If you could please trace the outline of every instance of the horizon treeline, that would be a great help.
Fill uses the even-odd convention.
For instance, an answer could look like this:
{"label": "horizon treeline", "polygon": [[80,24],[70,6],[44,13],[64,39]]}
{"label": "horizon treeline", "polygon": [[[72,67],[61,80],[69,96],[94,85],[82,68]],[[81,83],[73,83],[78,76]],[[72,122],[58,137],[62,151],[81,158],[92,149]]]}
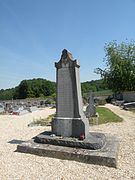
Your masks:
{"label": "horizon treeline", "polygon": [[[21,81],[19,85],[14,88],[6,89],[5,90],[3,89],[0,90],[0,100],[5,100],[18,99],[35,98],[43,98],[51,96],[54,97],[56,96],[56,83],[45,79],[39,78],[38,79],[34,79],[26,80]],[[103,80],[91,80],[93,81],[88,81],[81,83],[82,93],[82,94],[87,93],[88,93],[91,91],[95,92],[100,91],[106,90],[106,88],[104,84],[103,85]]]}

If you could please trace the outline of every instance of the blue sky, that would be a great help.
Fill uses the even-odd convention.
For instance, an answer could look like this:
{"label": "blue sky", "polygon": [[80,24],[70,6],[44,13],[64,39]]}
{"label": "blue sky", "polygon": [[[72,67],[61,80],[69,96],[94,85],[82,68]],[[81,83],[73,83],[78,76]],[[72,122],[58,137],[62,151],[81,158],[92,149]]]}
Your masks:
{"label": "blue sky", "polygon": [[79,60],[81,66],[80,71],[81,81],[87,81],[101,78],[100,76],[94,73],[94,69],[98,67],[104,68],[103,58],[105,57],[104,47],[105,43],[108,43],[114,40],[120,42],[128,40],[133,40],[135,36],[135,0],[0,0],[0,88],[11,88],[19,85],[20,81],[24,79],[43,78],[55,81],[55,71],[54,62],[56,62],[60,59],[61,51],[65,48],[71,52],[74,58]]}

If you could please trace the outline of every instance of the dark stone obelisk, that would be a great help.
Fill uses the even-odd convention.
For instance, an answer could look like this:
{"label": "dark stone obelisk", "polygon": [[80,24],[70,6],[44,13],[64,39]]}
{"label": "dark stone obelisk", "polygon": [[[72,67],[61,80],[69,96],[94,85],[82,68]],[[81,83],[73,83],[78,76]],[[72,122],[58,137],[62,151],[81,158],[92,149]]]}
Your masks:
{"label": "dark stone obelisk", "polygon": [[70,137],[75,137],[79,138],[80,136],[84,135],[85,139],[88,136],[89,132],[89,123],[85,116],[83,112],[82,100],[81,91],[80,79],[79,72],[80,65],[79,65],[77,60],[73,60],[72,54],[70,53],[65,49],[62,52],[62,54],[59,62],[54,64],[56,65],[55,66],[57,71],[56,77],[57,91],[56,97],[57,95],[56,102],[56,115],[53,120],[52,123],[52,133],[56,134],[57,136]]}
{"label": "dark stone obelisk", "polygon": [[79,65],[77,61],[73,59],[71,53],[64,49],[60,61],[54,64],[57,70],[57,98],[56,115],[52,122],[52,131],[45,131],[34,137],[30,140],[22,143],[17,146],[17,151],[20,152],[28,153],[37,155],[57,158],[62,159],[75,160],[81,162],[103,165],[114,167],[116,167],[117,163],[118,149],[118,141],[113,137],[103,135],[105,134],[93,132],[89,133],[89,124],[83,112],[82,103],[81,89],[79,75]]}

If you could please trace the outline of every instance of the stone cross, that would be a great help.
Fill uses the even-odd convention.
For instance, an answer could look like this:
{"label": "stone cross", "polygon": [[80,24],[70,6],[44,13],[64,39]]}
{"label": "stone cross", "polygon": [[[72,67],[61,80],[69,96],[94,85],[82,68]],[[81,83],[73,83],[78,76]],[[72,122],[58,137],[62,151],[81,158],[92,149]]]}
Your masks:
{"label": "stone cross", "polygon": [[85,116],[83,112],[82,102],[81,87],[80,83],[79,70],[80,66],[77,60],[73,60],[72,54],[65,49],[62,52],[62,53],[61,57],[58,63],[55,63],[56,71],[56,82],[57,86],[56,103],[56,115],[54,118],[52,122],[52,132],[58,136],[69,137],[75,137],[79,138],[83,134],[85,138],[88,136],[89,132],[89,123]]}

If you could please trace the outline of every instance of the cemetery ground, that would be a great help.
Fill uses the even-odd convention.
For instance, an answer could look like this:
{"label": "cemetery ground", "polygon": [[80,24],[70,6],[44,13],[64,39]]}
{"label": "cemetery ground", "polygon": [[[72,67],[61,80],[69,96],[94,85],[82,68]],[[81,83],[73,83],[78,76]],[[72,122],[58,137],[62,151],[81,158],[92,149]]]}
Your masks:
{"label": "cemetery ground", "polygon": [[[95,125],[107,123],[112,122],[121,122],[123,119],[113,112],[107,108],[102,106],[97,106],[96,108],[97,116],[88,118],[89,120],[90,125]],[[55,115],[55,113],[50,115],[46,118],[39,118],[32,120],[34,121],[30,123],[29,126],[39,125],[42,126],[47,126],[51,124],[52,119]]]}
{"label": "cemetery ground", "polygon": [[28,154],[16,152],[17,144],[30,139],[36,135],[46,130],[50,130],[50,127],[38,126],[28,126],[34,119],[49,117],[47,116],[55,113],[55,109],[47,108],[43,110],[35,111],[31,113],[20,116],[2,115],[0,117],[0,132],[1,136],[0,147],[0,179],[4,180],[11,179],[31,179],[35,180],[40,179],[82,179],[101,179],[105,180],[110,179],[135,179],[135,140],[135,115],[133,112],[124,110],[117,106],[114,106],[110,104],[107,104],[104,106],[110,109],[122,118],[123,118],[123,122],[112,123],[108,123],[99,125],[91,126],[89,131],[93,131],[105,133],[113,135],[117,137],[119,141],[120,145],[118,156],[118,165],[117,169],[104,166],[95,165],[82,163],[74,161],[63,160],[52,158],[44,157]]}
{"label": "cemetery ground", "polygon": [[[109,109],[105,107],[99,106],[97,106],[96,111],[97,112],[99,117],[98,116],[98,124],[102,124],[112,122],[116,122],[114,123],[118,122],[122,122],[123,119]],[[92,119],[93,123],[91,124],[96,125],[97,124],[96,120],[97,118],[96,117],[92,117],[88,120],[91,121]]]}

